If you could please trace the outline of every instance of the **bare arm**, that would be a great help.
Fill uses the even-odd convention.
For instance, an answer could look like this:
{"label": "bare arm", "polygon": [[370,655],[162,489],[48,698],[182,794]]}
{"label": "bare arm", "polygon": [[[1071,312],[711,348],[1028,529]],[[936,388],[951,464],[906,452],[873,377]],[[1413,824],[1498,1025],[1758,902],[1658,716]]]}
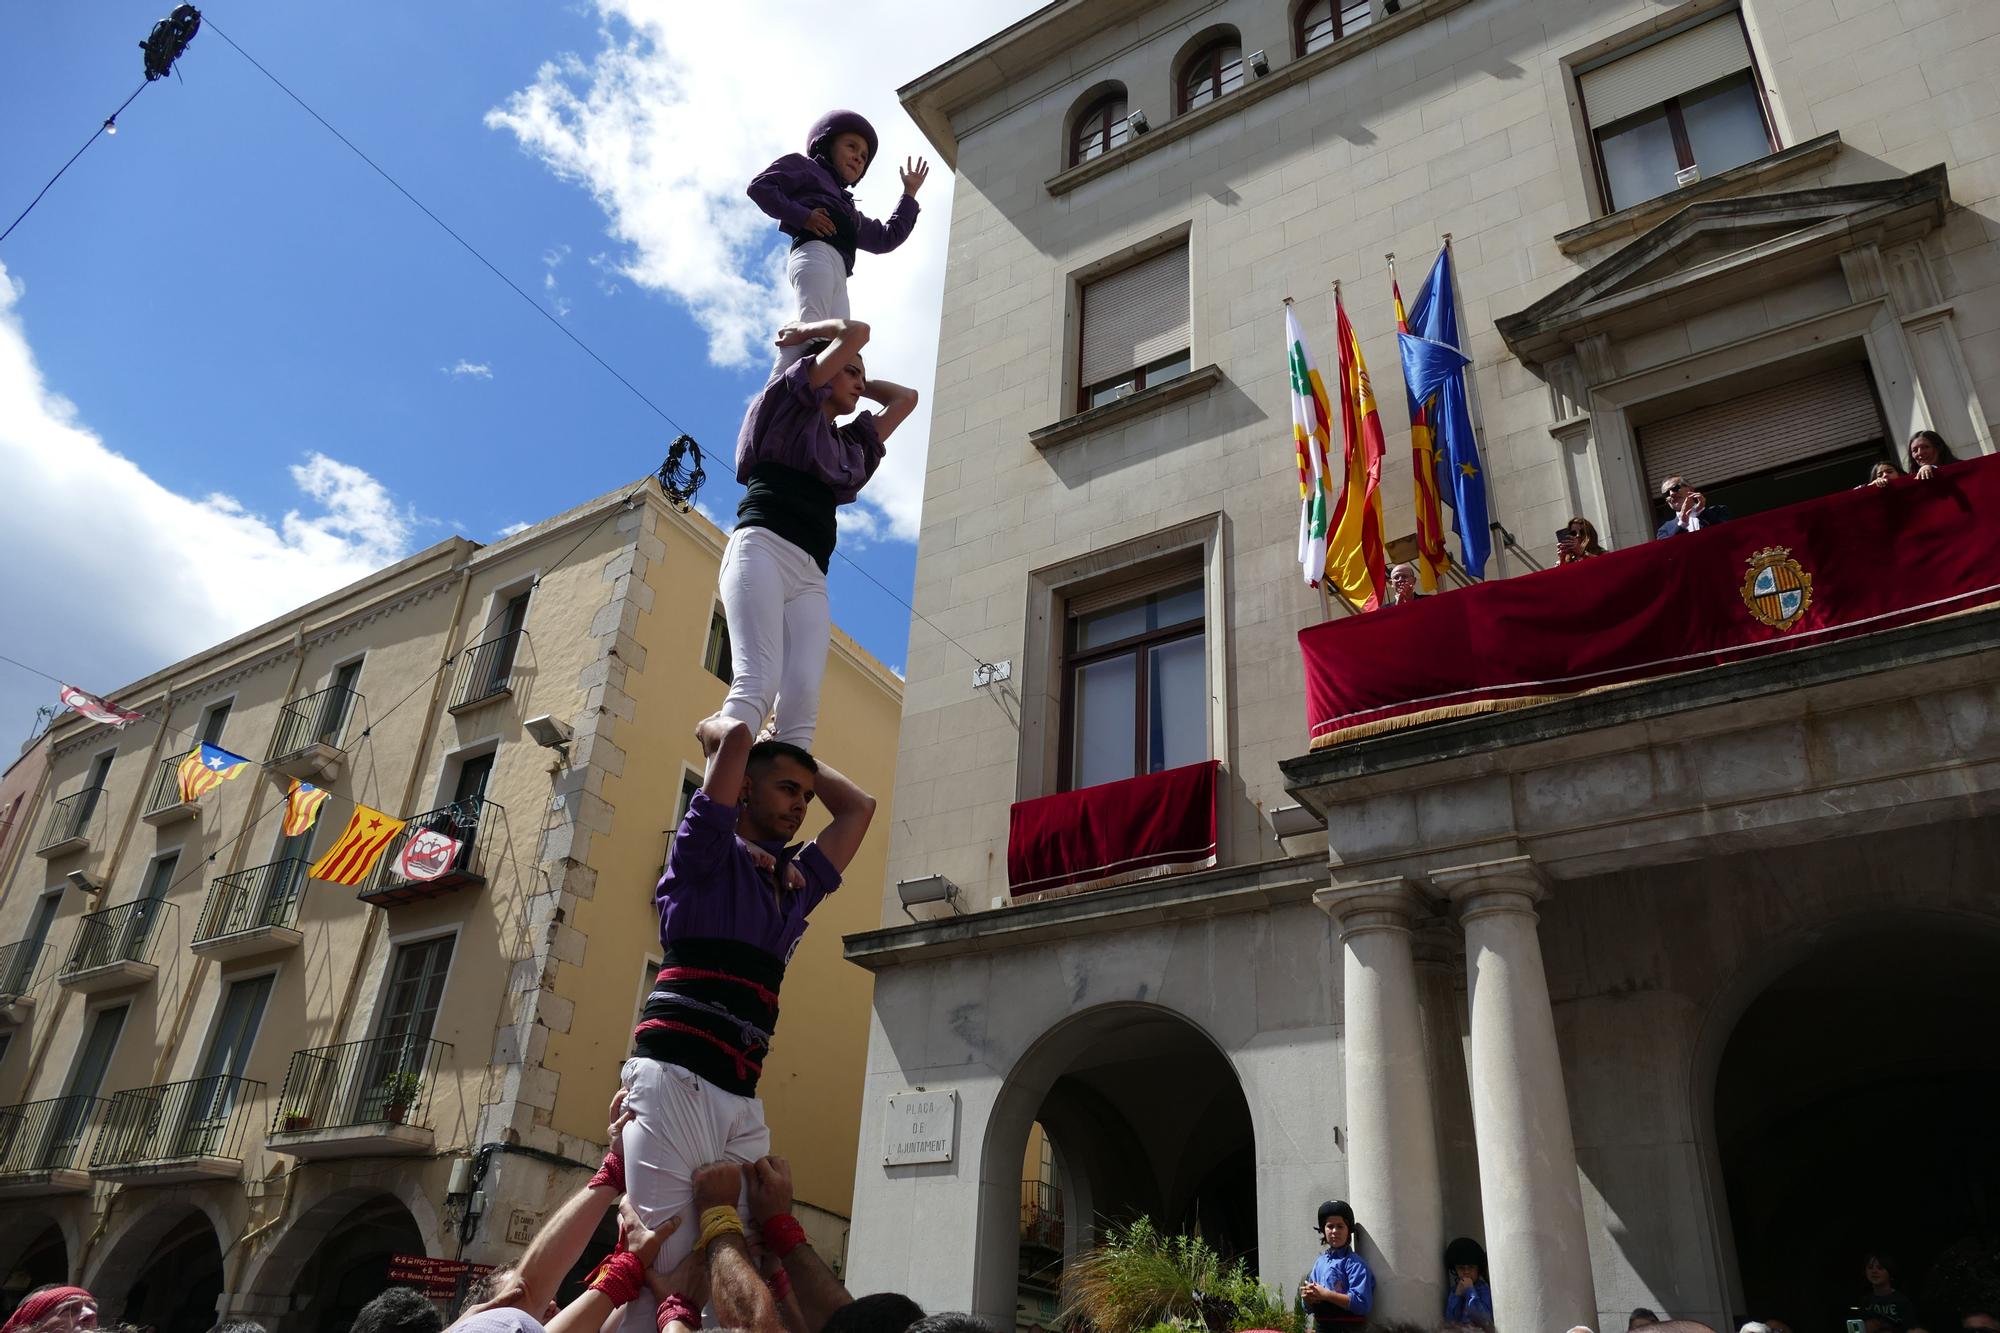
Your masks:
{"label": "bare arm", "polygon": [[[545,1327],[548,1333],[585,1333],[600,1329],[622,1304],[594,1285],[561,1310]],[[648,1231],[628,1201],[620,1204],[620,1248],[631,1254],[645,1271],[649,1272],[665,1239],[678,1229],[679,1216],[671,1217],[658,1231]]]}
{"label": "bare arm", "polygon": [[759,1274],[741,1235],[727,1234],[712,1240],[708,1247],[709,1276],[712,1299],[720,1326],[731,1329],[746,1329],[753,1333],[785,1333],[769,1288]]}
{"label": "bare arm", "polygon": [[584,1188],[563,1203],[538,1230],[517,1267],[526,1292],[520,1306],[532,1312],[541,1312],[554,1297],[563,1277],[580,1258],[603,1217],[615,1204],[619,1195],[608,1186]]}
{"label": "bare arm", "polygon": [[823,760],[818,765],[815,793],[831,816],[831,823],[814,839],[815,844],[837,871],[844,872],[860,848],[876,809],[876,800]]}
{"label": "bare arm", "polygon": [[824,339],[832,343],[818,354],[808,374],[808,383],[816,390],[830,384],[842,365],[858,354],[870,338],[870,327],[862,321],[832,318],[808,323],[789,322],[779,330],[774,341],[780,347],[793,346]]}
{"label": "bare arm", "polygon": [[883,410],[876,415],[876,427],[878,439],[886,441],[893,432],[911,413],[920,401],[916,390],[878,379],[870,379],[864,390],[865,395],[880,404]]}
{"label": "bare arm", "polygon": [[[792,1291],[807,1329],[818,1330],[835,1310],[852,1303],[853,1297],[808,1243],[801,1243],[784,1256],[781,1262],[792,1283]],[[789,1163],[782,1157],[767,1156],[747,1168],[746,1177],[751,1214],[761,1226],[772,1217],[791,1213],[794,1197]]]}
{"label": "bare arm", "polygon": [[742,722],[716,715],[706,719],[696,727],[696,735],[703,747],[706,765],[702,789],[711,800],[730,806],[741,804],[748,756],[753,740],[748,726]]}

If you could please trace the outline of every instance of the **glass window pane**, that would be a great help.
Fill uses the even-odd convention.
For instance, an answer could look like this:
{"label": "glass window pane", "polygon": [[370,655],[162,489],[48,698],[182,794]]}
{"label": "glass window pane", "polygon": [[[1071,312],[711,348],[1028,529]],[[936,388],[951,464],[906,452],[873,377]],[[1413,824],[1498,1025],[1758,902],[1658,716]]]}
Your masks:
{"label": "glass window pane", "polygon": [[1151,386],[1168,382],[1188,373],[1191,366],[1190,354],[1185,351],[1172,357],[1164,359],[1147,367],[1145,373],[1147,385]]}
{"label": "glass window pane", "polygon": [[1664,109],[1656,109],[1620,122],[1598,133],[1598,142],[1610,193],[1610,207],[1615,210],[1651,199],[1677,188],[1678,159]]}
{"label": "glass window pane", "polygon": [[1232,48],[1224,55],[1220,73],[1220,89],[1224,94],[1240,88],[1243,82],[1243,65],[1240,55],[1240,50]]}
{"label": "glass window pane", "polygon": [[1154,603],[1151,628],[1166,628],[1201,619],[1205,610],[1203,588],[1198,582],[1185,588],[1156,596]]}
{"label": "glass window pane", "polygon": [[1072,787],[1081,788],[1135,776],[1136,657],[1129,654],[1086,666],[1076,671],[1072,734],[1073,740]]}
{"label": "glass window pane", "polygon": [[1747,73],[1680,98],[1683,117],[1697,166],[1706,178],[1765,156],[1771,152],[1760,99]]}
{"label": "glass window pane", "polygon": [[1207,691],[1203,634],[1198,634],[1150,649],[1148,771],[1156,772],[1198,762],[1209,757],[1207,731]]}
{"label": "glass window pane", "polygon": [[1341,30],[1343,37],[1368,26],[1373,17],[1372,0],[1344,0],[1341,11]]}
{"label": "glass window pane", "polygon": [[1138,602],[1119,607],[1092,613],[1079,618],[1077,644],[1079,649],[1086,650],[1122,640],[1144,632],[1149,627],[1146,603]]}

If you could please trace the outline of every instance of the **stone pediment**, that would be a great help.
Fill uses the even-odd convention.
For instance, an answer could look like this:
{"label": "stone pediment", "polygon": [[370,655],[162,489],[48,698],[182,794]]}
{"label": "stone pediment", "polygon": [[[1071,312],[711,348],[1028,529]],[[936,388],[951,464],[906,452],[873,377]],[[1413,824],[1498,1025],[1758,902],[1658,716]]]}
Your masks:
{"label": "stone pediment", "polygon": [[1906,177],[1696,202],[1600,260],[1538,302],[1495,323],[1512,351],[1524,362],[1536,365],[1566,354],[1579,339],[1599,334],[1628,336],[1794,281],[1803,274],[1838,266],[1840,253],[1870,243],[1886,247],[1922,235],[1940,225],[1951,203],[1946,169],[1941,164]]}

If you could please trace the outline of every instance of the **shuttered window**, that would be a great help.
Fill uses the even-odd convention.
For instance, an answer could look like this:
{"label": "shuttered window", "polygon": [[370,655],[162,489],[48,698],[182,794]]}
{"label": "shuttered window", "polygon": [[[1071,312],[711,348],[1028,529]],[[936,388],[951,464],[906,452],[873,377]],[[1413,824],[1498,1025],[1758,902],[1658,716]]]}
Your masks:
{"label": "shuttered window", "polygon": [[[1710,491],[1724,483],[1881,440],[1885,432],[1866,365],[1849,364],[1640,427],[1638,434],[1650,494],[1657,495],[1665,479],[1680,475],[1699,490]],[[1865,481],[1865,472],[1844,482],[1850,486]]]}
{"label": "shuttered window", "polygon": [[1078,380],[1088,406],[1092,388],[1136,378],[1136,387],[1144,387],[1143,371],[1177,359],[1184,372],[1189,341],[1189,284],[1187,250],[1182,244],[1085,285],[1081,297],[1081,329]]}
{"label": "shuttered window", "polygon": [[1752,67],[1753,63],[1739,16],[1733,11],[1580,72],[1578,78],[1590,127],[1597,129]]}

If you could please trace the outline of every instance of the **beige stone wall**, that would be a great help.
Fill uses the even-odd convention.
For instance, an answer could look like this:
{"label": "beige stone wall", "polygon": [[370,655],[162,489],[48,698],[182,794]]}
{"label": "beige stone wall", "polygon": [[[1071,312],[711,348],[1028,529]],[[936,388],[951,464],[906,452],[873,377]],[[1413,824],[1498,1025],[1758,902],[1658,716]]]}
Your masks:
{"label": "beige stone wall", "polygon": [[[1323,373],[1334,363],[1330,283],[1339,279],[1373,377],[1389,447],[1382,486],[1390,535],[1414,528],[1406,418],[1384,254],[1397,252],[1406,295],[1414,295],[1445,231],[1452,234],[1492,511],[1540,561],[1579,502],[1551,427],[1559,411],[1547,383],[1510,354],[1493,323],[1553,291],[1631,235],[1566,253],[1555,238],[1597,216],[1566,60],[1717,6],[1612,0],[1434,0],[1404,7],[1405,30],[1072,188],[1060,183],[1067,116],[1103,80],[1120,80],[1159,133],[1173,118],[1169,71],[1186,42],[1216,22],[1236,25],[1245,51],[1267,50],[1275,80],[1293,59],[1287,7],[1273,0],[1105,6],[1099,32],[1038,47],[1031,34],[1000,59],[1004,87],[949,110],[957,167],[915,607],[981,657],[1023,665],[1029,572],[1221,509],[1226,516],[1228,710],[1224,858],[1238,863],[1276,854],[1259,811],[1286,802],[1276,762],[1305,748],[1296,632],[1321,616],[1293,561],[1298,506],[1282,336],[1282,298],[1293,296]],[[1910,5],[1883,0],[1744,0],[1775,119],[1788,147],[1837,129],[1843,144],[1831,159],[1758,188],[1791,189],[1890,177],[1945,163],[1957,208],[1920,245],[1941,301],[1954,306],[1956,352],[1986,414],[2000,406],[2000,108],[1984,72],[2000,49],[2000,6],[1965,0]],[[921,619],[913,622],[890,880],[941,872],[982,906],[1005,890],[1007,806],[1041,780],[1020,770],[1013,722],[971,689],[965,656]],[[1124,251],[1184,231],[1190,252],[1192,364],[1219,366],[1224,380],[1202,395],[1039,451],[1028,434],[1073,413],[1074,276]],[[1680,323],[1620,351],[1619,374],[1755,334],[1848,298],[1837,266],[1786,291]],[[1530,567],[1496,543],[1489,577]],[[882,921],[902,920],[886,884]]]}

